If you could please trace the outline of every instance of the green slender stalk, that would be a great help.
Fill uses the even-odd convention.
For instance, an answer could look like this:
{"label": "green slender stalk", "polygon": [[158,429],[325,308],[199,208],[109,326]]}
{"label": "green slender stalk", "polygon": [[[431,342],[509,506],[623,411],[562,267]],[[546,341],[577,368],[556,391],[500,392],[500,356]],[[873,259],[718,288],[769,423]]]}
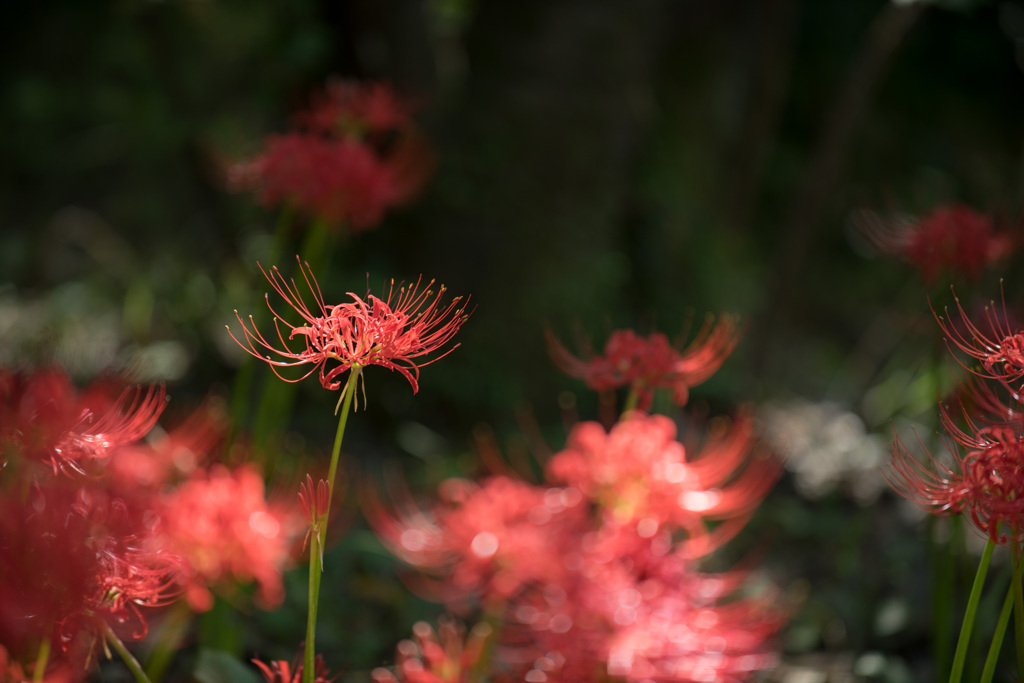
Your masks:
{"label": "green slender stalk", "polygon": [[[957,537],[956,527],[960,521],[960,517],[944,518],[931,515],[928,517],[929,565],[932,575],[932,601],[934,617],[932,621],[932,648],[937,671],[948,671],[951,667],[951,654],[953,650],[951,626],[953,610],[952,596],[957,595],[954,584],[957,554],[954,548],[954,542]],[[948,522],[949,540],[941,543],[938,539],[940,528],[939,524]]]}
{"label": "green slender stalk", "polygon": [[129,651],[113,631],[108,624],[104,623],[104,628],[107,641],[111,644],[121,657],[134,676],[137,683],[151,683],[139,662]]}
{"label": "green slender stalk", "polygon": [[154,648],[146,659],[145,670],[152,683],[160,683],[174,655],[179,649],[188,629],[192,614],[187,601],[179,600],[171,609],[161,629],[159,638]]}
{"label": "green slender stalk", "polygon": [[990,537],[984,549],[971,591],[964,617],[949,679],[950,683],[960,683],[971,634],[986,575],[995,546],[995,542]]}
{"label": "green slender stalk", "polygon": [[[1012,585],[1007,592],[993,638],[979,683],[991,683],[997,664],[1001,647],[1008,624],[1014,600],[1015,592]],[[1011,582],[1017,580],[1012,578]]]}
{"label": "green slender stalk", "polygon": [[333,499],[334,486],[341,446],[349,414],[361,371],[361,367],[355,366],[350,370],[348,380],[342,391],[338,426],[333,446],[328,476],[328,485],[329,497],[328,514],[322,520],[318,520],[320,525],[319,533],[311,535],[310,547],[308,612],[302,683],[313,683],[315,670],[315,636],[322,569],[320,558],[322,557],[322,545],[326,537],[330,503]]}
{"label": "green slender stalk", "polygon": [[1018,680],[1024,680],[1024,594],[1021,577],[1022,566],[1021,557],[1021,547],[1019,543],[1012,543],[1012,591],[1014,598],[1014,616],[1016,661],[1018,672]]}
{"label": "green slender stalk", "polygon": [[623,414],[636,409],[639,399],[639,394],[635,388],[631,387],[627,395],[626,401],[625,401],[622,412]]}
{"label": "green slender stalk", "polygon": [[49,639],[44,639],[40,646],[33,674],[33,683],[43,683],[45,672],[51,649],[51,644]]}

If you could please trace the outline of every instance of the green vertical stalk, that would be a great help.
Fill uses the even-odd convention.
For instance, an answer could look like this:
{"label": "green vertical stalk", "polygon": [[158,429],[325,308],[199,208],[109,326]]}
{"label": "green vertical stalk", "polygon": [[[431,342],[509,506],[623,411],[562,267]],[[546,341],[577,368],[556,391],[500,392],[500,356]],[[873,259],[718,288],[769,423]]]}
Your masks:
{"label": "green vertical stalk", "polygon": [[[320,523],[319,533],[311,535],[310,549],[307,630],[304,656],[303,683],[313,683],[315,671],[315,635],[322,570],[320,559],[322,555],[322,546],[325,541],[330,511],[330,504],[333,500],[334,486],[341,446],[348,418],[361,370],[358,365],[350,370],[348,380],[342,391],[341,404],[338,426],[332,450],[332,454],[328,477],[329,500],[328,513]],[[316,510],[315,500],[311,502],[311,509]]]}
{"label": "green vertical stalk", "polygon": [[134,676],[137,683],[151,683],[138,661],[130,652],[123,643],[113,631],[108,624],[104,623],[104,631],[106,638],[118,653]]}
{"label": "green vertical stalk", "polygon": [[631,386],[628,393],[622,410],[622,414],[635,410],[639,401],[639,393],[635,388]]}
{"label": "green vertical stalk", "polygon": [[[1007,592],[985,664],[979,683],[991,683],[998,660],[1001,647],[1008,624],[1014,600],[1015,591],[1012,585]],[[1020,582],[1015,577],[1010,580]]]}
{"label": "green vertical stalk", "polygon": [[973,584],[961,628],[958,642],[949,679],[950,683],[960,683],[971,634],[986,575],[995,546],[995,541],[990,537],[984,549]]}
{"label": "green vertical stalk", "polygon": [[51,650],[51,644],[49,639],[44,639],[40,646],[33,672],[33,683],[43,683],[45,672]]}
{"label": "green vertical stalk", "polygon": [[1021,544],[1016,542],[1012,544],[1012,591],[1014,598],[1014,617],[1016,661],[1018,673],[1018,680],[1024,680],[1024,593],[1022,589],[1021,572],[1022,568],[1021,557]]}
{"label": "green vertical stalk", "polygon": [[176,651],[180,649],[181,643],[187,633],[192,614],[187,602],[180,599],[170,610],[160,632],[160,636],[154,648],[146,660],[145,670],[152,683],[160,683]]}

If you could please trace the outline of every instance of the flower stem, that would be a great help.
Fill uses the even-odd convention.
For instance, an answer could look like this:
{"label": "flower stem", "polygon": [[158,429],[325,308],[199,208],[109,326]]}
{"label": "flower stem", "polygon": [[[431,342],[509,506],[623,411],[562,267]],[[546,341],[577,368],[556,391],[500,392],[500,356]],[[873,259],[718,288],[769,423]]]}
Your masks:
{"label": "flower stem", "polygon": [[192,613],[186,601],[180,599],[170,610],[160,632],[160,636],[154,648],[147,658],[145,668],[147,675],[153,683],[160,683],[175,653],[181,646],[183,640],[188,631]]}
{"label": "flower stem", "polygon": [[1022,579],[1021,544],[1013,543],[1011,548],[1012,554],[1012,589],[1014,605],[1015,643],[1018,680],[1024,676],[1024,592],[1022,592]]}
{"label": "flower stem", "polygon": [[44,679],[45,672],[51,649],[51,645],[49,639],[44,639],[40,646],[33,672],[33,683],[41,683]]}
{"label": "flower stem", "polygon": [[[1004,602],[985,664],[979,683],[990,683],[993,677],[1002,644],[1014,601],[1015,590],[1011,584]],[[1019,582],[1018,577],[1013,577],[1010,581]]]}
{"label": "flower stem", "polygon": [[995,544],[994,540],[990,537],[984,549],[971,591],[961,628],[950,676],[949,683],[960,683],[962,676],[964,665],[971,633],[989,564],[994,550]]}
{"label": "flower stem", "polygon": [[624,414],[636,409],[639,401],[639,393],[636,388],[631,386],[624,403],[622,413]]}
{"label": "flower stem", "polygon": [[315,672],[315,634],[321,578],[323,568],[320,559],[322,555],[322,545],[325,541],[330,509],[330,502],[333,502],[334,485],[343,437],[361,369],[358,365],[350,370],[348,381],[342,391],[342,402],[337,430],[332,450],[332,454],[328,477],[329,502],[327,516],[320,520],[320,533],[312,534],[310,542],[309,585],[308,611],[303,673],[302,679],[303,683],[313,683]]}
{"label": "flower stem", "polygon": [[133,656],[106,622],[104,625],[105,635],[108,641],[118,653],[134,676],[137,683],[151,683],[137,659]]}

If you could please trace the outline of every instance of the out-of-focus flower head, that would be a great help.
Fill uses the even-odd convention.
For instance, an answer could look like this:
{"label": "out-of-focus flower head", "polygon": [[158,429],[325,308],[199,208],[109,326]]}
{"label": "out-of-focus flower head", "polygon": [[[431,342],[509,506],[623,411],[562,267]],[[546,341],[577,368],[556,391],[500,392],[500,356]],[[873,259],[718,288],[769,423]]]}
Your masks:
{"label": "out-of-focus flower head", "polygon": [[48,641],[57,660],[81,672],[91,666],[107,625],[124,639],[137,640],[145,636],[147,628],[143,608],[165,605],[178,595],[176,579],[181,560],[155,543],[148,501],[130,491],[107,489],[102,480],[92,478],[78,482],[56,477],[45,486],[33,485],[25,496],[16,491],[0,493],[0,609],[0,641],[21,660],[32,660],[42,643]]}
{"label": "out-of-focus flower head", "polygon": [[942,271],[972,279],[978,277],[984,270],[1008,256],[1017,246],[1012,234],[996,231],[992,218],[963,204],[951,204],[937,207],[929,214],[915,221],[885,221],[871,211],[860,212],[857,218],[862,233],[880,251],[903,258],[917,268],[926,283],[932,283]]}
{"label": "out-of-focus flower head", "polygon": [[441,575],[446,580],[438,590],[442,598],[452,602],[472,593],[480,595],[488,602],[503,602],[527,584],[557,581],[565,572],[563,554],[569,539],[582,533],[586,524],[586,512],[579,492],[571,488],[542,488],[503,475],[485,480],[480,485],[461,479],[447,480],[442,487],[442,500],[429,515],[415,508],[408,500],[400,501],[398,515],[387,512],[376,499],[370,498],[366,505],[368,518],[381,538],[397,557],[413,565]]}
{"label": "out-of-focus flower head", "polygon": [[377,226],[387,209],[405,202],[423,186],[432,166],[431,154],[413,127],[408,108],[385,84],[364,85],[348,82],[332,82],[322,94],[313,97],[312,108],[296,115],[298,130],[268,137],[264,153],[251,160],[234,165],[229,171],[229,184],[236,190],[255,191],[266,205],[286,205],[322,220],[330,226],[345,225],[354,232]]}
{"label": "out-of-focus flower head", "polygon": [[383,83],[362,83],[337,79],[329,80],[323,91],[312,95],[310,108],[296,115],[297,123],[311,131],[330,136],[353,137],[362,137],[367,134],[406,130],[413,125],[410,104],[398,97],[391,87]]}
{"label": "out-of-focus flower head", "polygon": [[[320,383],[327,389],[336,390],[344,385],[340,377],[354,367],[377,365],[402,373],[417,393],[420,368],[450,353],[458,344],[431,358],[423,358],[439,351],[457,332],[468,317],[462,297],[456,297],[447,303],[442,302],[446,290],[442,285],[435,294],[432,280],[422,290],[420,280],[409,286],[392,282],[385,300],[369,293],[362,297],[350,292],[348,302],[334,305],[325,304],[317,282],[308,265],[299,262],[300,270],[314,299],[312,309],[303,299],[294,279],[286,280],[274,266],[265,276],[279,295],[302,319],[298,326],[287,322],[267,301],[274,318],[277,343],[268,340],[259,332],[251,318],[248,325],[236,314],[242,327],[244,342],[231,334],[232,338],[253,356],[268,363],[277,374],[277,367],[312,365],[311,369],[298,379],[280,378],[286,381],[299,381],[319,370]],[[302,347],[296,350],[289,346],[289,340]],[[267,350],[277,356],[263,355]]]}
{"label": "out-of-focus flower head", "polygon": [[[776,462],[756,455],[749,416],[741,415],[726,429],[721,430],[706,443],[700,457],[688,458],[685,447],[676,440],[676,424],[667,417],[632,413],[607,432],[599,423],[582,423],[573,428],[565,448],[547,463],[548,480],[576,487],[600,506],[617,524],[636,523],[642,536],[651,537],[664,524],[685,529],[690,536],[688,543],[694,552],[707,553],[739,531],[773,485],[780,471]],[[710,533],[705,520],[724,521]]]}
{"label": "out-of-focus flower head", "polygon": [[635,600],[636,606],[625,611],[620,607],[615,617],[618,626],[608,645],[607,670],[609,675],[631,681],[676,681],[690,683],[706,681],[738,682],[748,680],[753,672],[773,668],[778,660],[773,641],[774,636],[784,624],[786,615],[770,598],[748,596],[717,605],[716,577],[693,574],[679,584],[647,580],[637,588],[640,598]]}
{"label": "out-of-focus flower head", "polygon": [[212,605],[211,587],[231,588],[235,582],[255,581],[258,585],[257,600],[266,607],[278,606],[283,598],[282,572],[291,561],[291,547],[303,528],[298,510],[270,502],[265,497],[263,478],[250,466],[242,466],[232,471],[221,465],[216,465],[207,471],[201,470],[166,496],[161,504],[162,530],[166,546],[185,560],[182,579],[185,584],[185,595],[192,608],[198,611],[208,610]]}
{"label": "out-of-focus flower head", "polygon": [[[304,666],[301,653],[291,662],[284,660],[273,661],[268,664],[256,659],[252,660],[263,675],[267,683],[301,683]],[[330,677],[330,673],[321,655],[317,654],[315,659],[313,683],[332,683],[337,676]]]}
{"label": "out-of-focus flower head", "polygon": [[382,667],[374,670],[370,676],[375,683],[471,683],[484,673],[477,670],[487,640],[494,630],[486,623],[479,623],[472,629],[467,639],[464,628],[452,619],[443,617],[439,620],[437,633],[427,622],[417,622],[413,627],[414,640],[403,640],[397,647],[397,660],[393,671]]}
{"label": "out-of-focus flower head", "polygon": [[[0,683],[24,683],[37,680],[30,666],[30,673],[26,673],[26,669],[17,661],[13,661],[4,646],[0,644]],[[65,665],[59,663],[55,666],[48,666],[47,669],[39,679],[41,683],[74,683],[82,678]]]}
{"label": "out-of-focus flower head", "polygon": [[730,316],[720,316],[718,320],[706,319],[694,339],[684,349],[671,345],[664,334],[654,333],[645,338],[630,330],[616,330],[609,336],[602,355],[595,354],[585,343],[584,357],[573,356],[550,331],[547,335],[550,353],[557,366],[568,375],[584,380],[589,388],[598,391],[606,391],[626,387],[637,394],[637,409],[649,411],[656,388],[671,389],[673,401],[678,405],[684,405],[688,400],[690,388],[707,380],[717,371],[734,348],[739,338],[737,320]]}
{"label": "out-of-focus flower head", "polygon": [[0,465],[14,458],[43,463],[51,467],[54,473],[83,474],[94,470],[97,463],[104,464],[115,449],[138,441],[152,429],[166,404],[163,386],[119,390],[114,382],[96,382],[80,394],[61,370],[51,369],[23,375],[0,370]]}

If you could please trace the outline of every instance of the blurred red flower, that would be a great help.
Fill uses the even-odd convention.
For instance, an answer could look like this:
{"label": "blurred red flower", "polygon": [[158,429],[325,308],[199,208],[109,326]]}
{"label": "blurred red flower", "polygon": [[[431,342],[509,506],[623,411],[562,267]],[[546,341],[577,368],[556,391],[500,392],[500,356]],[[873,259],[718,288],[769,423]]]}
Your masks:
{"label": "blurred red flower", "polygon": [[962,204],[951,204],[937,207],[929,214],[915,221],[885,221],[871,211],[862,212],[857,218],[862,233],[879,251],[903,258],[918,269],[926,283],[932,283],[942,271],[972,279],[978,277],[984,269],[1007,257],[1017,246],[1015,236],[996,230],[991,217]]}
{"label": "blurred red flower", "polygon": [[[325,304],[317,282],[308,265],[300,263],[300,269],[316,303],[312,309],[304,301],[294,280],[286,280],[274,266],[265,276],[284,301],[300,315],[302,322],[298,325],[289,324],[267,301],[274,318],[275,329],[280,348],[262,335],[251,318],[248,326],[235,312],[244,333],[244,343],[231,333],[232,338],[253,356],[270,364],[271,368],[312,365],[311,369],[299,379],[280,378],[286,381],[299,381],[319,370],[320,382],[325,389],[334,390],[344,385],[339,377],[354,367],[377,365],[402,373],[417,393],[420,367],[435,361],[451,352],[458,344],[429,359],[419,360],[438,351],[456,334],[468,316],[460,296],[443,305],[444,285],[434,294],[432,280],[421,290],[421,280],[409,286],[391,284],[385,300],[367,292],[364,298],[349,292],[350,301],[335,305]],[[301,337],[304,348],[293,350],[287,342]],[[272,352],[281,359],[262,355],[266,351]],[[286,339],[282,326],[288,330]]]}
{"label": "blurred red flower", "polygon": [[398,644],[396,663],[393,671],[382,667],[374,670],[370,676],[375,683],[469,683],[480,678],[484,674],[478,668],[487,640],[494,631],[487,623],[479,623],[471,631],[467,639],[464,628],[452,619],[443,617],[439,619],[437,632],[426,622],[417,622],[413,627],[414,640],[404,640]]}
{"label": "blurred red flower", "polygon": [[[584,682],[619,677],[632,681],[737,681],[776,662],[774,635],[787,619],[774,594],[737,595],[748,577],[742,570],[707,576],[696,571],[694,561],[737,533],[778,475],[778,465],[754,456],[749,419],[742,417],[708,438],[699,457],[688,461],[685,446],[675,441],[676,426],[667,418],[633,412],[608,431],[593,422],[574,427],[566,448],[547,463],[547,485],[535,485],[505,476],[492,477],[477,484],[461,479],[448,479],[441,487],[441,500],[428,513],[418,509],[406,495],[398,496],[391,512],[370,492],[363,498],[368,521],[396,556],[428,574],[422,587],[454,608],[462,608],[469,597],[478,597],[487,613],[501,616],[501,637],[495,646],[511,680]],[[461,681],[454,673],[466,670],[452,664],[447,678],[418,654],[425,646],[407,643],[399,653],[400,662],[412,662],[412,670],[377,671],[381,683]]]}
{"label": "blurred red flower", "polygon": [[429,175],[433,163],[429,149],[416,133],[406,106],[387,85],[332,82],[321,95],[314,96],[311,109],[295,115],[298,130],[268,137],[262,154],[251,160],[234,165],[229,172],[229,182],[234,189],[255,191],[266,205],[286,205],[324,221],[329,226],[346,225],[352,231],[369,229],[380,223],[386,210],[407,200],[419,190]]}
{"label": "blurred red flower", "polygon": [[[575,425],[564,448],[547,463],[548,481],[575,486],[605,511],[616,524],[639,524],[642,535],[653,536],[657,529],[666,524],[686,530],[689,535],[686,546],[699,555],[709,552],[739,531],[776,481],[780,470],[777,462],[756,455],[750,418],[743,415],[707,443],[699,457],[688,457],[685,447],[676,440],[676,424],[667,417],[634,413],[607,432],[599,423],[588,422]],[[710,531],[705,520],[727,521]]]}
{"label": "blurred red flower", "polygon": [[97,382],[79,394],[66,374],[55,368],[28,374],[19,374],[0,369],[0,466],[13,456],[49,465],[54,472],[85,474],[98,461],[104,461],[115,448],[138,441],[152,429],[166,405],[164,387],[121,389],[112,381]]}
{"label": "blurred red flower", "polygon": [[188,603],[198,612],[212,608],[211,586],[229,588],[236,582],[258,582],[257,600],[266,608],[280,605],[284,595],[282,573],[291,560],[291,547],[304,527],[298,510],[266,501],[263,478],[250,466],[243,466],[231,471],[221,465],[216,465],[208,471],[199,470],[192,477],[165,496],[160,507],[162,540],[166,547],[183,558],[181,578]]}
{"label": "blurred red flower", "polygon": [[715,373],[735,347],[739,337],[737,320],[730,316],[722,316],[716,322],[709,318],[686,348],[682,349],[672,345],[664,334],[654,333],[645,338],[630,330],[616,330],[609,336],[602,356],[587,348],[583,358],[573,356],[550,331],[547,336],[550,353],[556,365],[568,375],[584,380],[589,388],[600,392],[626,387],[637,394],[636,409],[649,411],[656,388],[671,389],[673,401],[680,406],[687,402],[690,388],[705,381]]}
{"label": "blurred red flower", "polygon": [[[252,660],[263,675],[266,683],[298,683],[302,681],[304,667],[301,655],[297,655],[293,662],[282,660],[273,661],[268,664],[256,659]],[[329,677],[330,673],[321,655],[317,654],[315,661],[313,682],[318,683],[332,683],[336,677]]]}

